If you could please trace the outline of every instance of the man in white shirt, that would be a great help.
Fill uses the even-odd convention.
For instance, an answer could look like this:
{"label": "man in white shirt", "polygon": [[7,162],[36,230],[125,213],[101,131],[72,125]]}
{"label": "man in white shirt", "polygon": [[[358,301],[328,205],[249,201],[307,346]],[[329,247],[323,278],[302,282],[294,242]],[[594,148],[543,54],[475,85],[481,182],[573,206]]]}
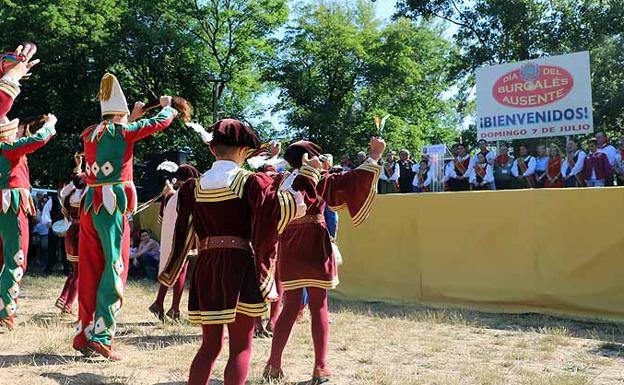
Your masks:
{"label": "man in white shirt", "polygon": [[574,139],[568,139],[566,146],[567,156],[562,163],[561,174],[564,180],[564,187],[568,188],[577,187],[585,187],[585,182],[583,174],[583,169],[586,157],[586,153],[582,150],[578,148],[578,142]]}
{"label": "man in white shirt", "polygon": [[444,186],[444,191],[451,191],[451,178],[455,177],[455,173],[454,168],[455,167],[454,160],[457,155],[457,144],[455,144],[451,147],[450,151],[453,157],[449,161],[448,159],[445,165],[443,178]]}
{"label": "man in white shirt", "polygon": [[493,166],[487,162],[486,157],[483,153],[479,152],[476,157],[477,159],[475,164],[471,167],[469,181],[472,187],[472,190],[492,190],[492,184],[494,181]]}
{"label": "man in white shirt", "polygon": [[48,266],[49,251],[48,247],[49,241],[49,231],[52,222],[51,217],[52,202],[47,195],[44,195],[39,198],[41,208],[39,212],[37,224],[33,227],[33,232],[39,234],[39,250],[38,263],[41,268],[44,269]]}
{"label": "man in white shirt", "polygon": [[522,145],[519,148],[519,157],[515,161],[512,167],[511,171],[517,182],[518,188],[536,188],[535,177],[536,159],[530,155],[526,146]]}
{"label": "man in white shirt", "polygon": [[537,146],[536,166],[535,174],[536,180],[536,186],[539,188],[543,188],[545,183],[549,157],[548,157],[545,145],[541,144]]}
{"label": "man in white shirt", "polygon": [[496,155],[495,151],[490,151],[487,146],[488,146],[488,142],[484,139],[480,139],[477,143],[479,151],[471,158],[471,168],[478,163],[478,155],[481,154],[485,157],[485,159],[488,164],[493,166],[495,161]]}
{"label": "man in white shirt", "polygon": [[[598,144],[597,151],[605,154],[610,164],[612,170],[615,168],[616,158],[618,151],[614,146],[610,144],[607,135],[602,131],[598,131],[595,136],[595,138]],[[612,186],[614,181],[614,175],[608,175],[605,181],[605,186]]]}
{"label": "man in white shirt", "polygon": [[454,169],[449,181],[450,189],[452,191],[469,191],[470,189],[469,179],[471,160],[470,154],[467,153],[465,145],[459,143],[457,146],[457,155],[453,161]]}

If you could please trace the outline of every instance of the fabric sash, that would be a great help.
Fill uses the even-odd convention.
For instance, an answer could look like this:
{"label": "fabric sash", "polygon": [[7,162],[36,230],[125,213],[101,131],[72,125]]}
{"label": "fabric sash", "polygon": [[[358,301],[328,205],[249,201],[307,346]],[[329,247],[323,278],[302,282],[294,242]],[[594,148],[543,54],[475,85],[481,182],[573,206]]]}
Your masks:
{"label": "fabric sash", "polygon": [[[522,173],[524,175],[528,168],[528,166],[524,158],[519,156],[518,161],[518,167],[519,169]],[[535,187],[535,180],[533,175],[529,175],[531,176],[524,176],[525,179],[529,188],[531,188]]]}

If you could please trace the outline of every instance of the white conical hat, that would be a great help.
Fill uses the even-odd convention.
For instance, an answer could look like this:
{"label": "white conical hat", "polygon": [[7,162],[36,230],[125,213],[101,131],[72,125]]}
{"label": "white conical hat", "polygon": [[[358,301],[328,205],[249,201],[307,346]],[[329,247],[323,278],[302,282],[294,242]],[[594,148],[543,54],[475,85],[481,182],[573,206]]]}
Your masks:
{"label": "white conical hat", "polygon": [[106,73],[103,77],[100,84],[100,89],[98,95],[100,102],[102,116],[109,114],[130,114],[124,94],[116,77],[112,74]]}

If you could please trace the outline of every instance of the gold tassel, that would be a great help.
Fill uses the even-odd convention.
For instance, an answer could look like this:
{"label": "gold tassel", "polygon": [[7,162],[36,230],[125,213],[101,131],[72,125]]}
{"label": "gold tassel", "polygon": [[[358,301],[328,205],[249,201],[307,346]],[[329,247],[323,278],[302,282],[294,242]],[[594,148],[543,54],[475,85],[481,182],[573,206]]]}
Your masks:
{"label": "gold tassel", "polygon": [[380,130],[381,126],[381,120],[379,116],[375,115],[374,116],[374,121],[377,129]]}
{"label": "gold tassel", "polygon": [[107,72],[103,77],[100,84],[100,89],[98,95],[99,100],[103,101],[107,101],[111,98],[112,94],[113,85],[115,80],[115,76]]}

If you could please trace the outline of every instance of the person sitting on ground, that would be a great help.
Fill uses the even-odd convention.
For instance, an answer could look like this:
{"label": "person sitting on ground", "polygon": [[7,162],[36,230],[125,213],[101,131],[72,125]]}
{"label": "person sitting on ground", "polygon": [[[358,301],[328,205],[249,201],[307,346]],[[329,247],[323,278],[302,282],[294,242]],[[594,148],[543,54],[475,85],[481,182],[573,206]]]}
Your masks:
{"label": "person sitting on ground", "polygon": [[144,228],[140,233],[140,243],[133,262],[137,268],[139,258],[145,270],[146,278],[151,281],[155,281],[158,275],[158,271],[160,252],[160,247],[159,243],[152,239],[150,235],[150,231]]}
{"label": "person sitting on ground", "polygon": [[589,153],[585,159],[583,172],[588,187],[604,187],[606,182],[611,176],[611,166],[607,155],[603,152],[598,152],[598,144],[597,139],[593,138],[588,141]]}

